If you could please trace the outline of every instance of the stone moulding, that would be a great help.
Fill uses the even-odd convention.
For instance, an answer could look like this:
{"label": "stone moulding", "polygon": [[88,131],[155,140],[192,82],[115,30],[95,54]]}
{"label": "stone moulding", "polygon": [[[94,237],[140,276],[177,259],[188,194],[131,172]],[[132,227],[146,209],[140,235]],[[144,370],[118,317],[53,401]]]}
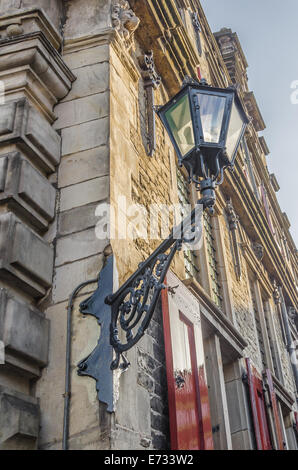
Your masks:
{"label": "stone moulding", "polygon": [[0,156],[0,205],[8,202],[8,208],[14,212],[19,213],[40,230],[47,230],[50,221],[54,218],[56,195],[56,190],[32,165],[17,152],[13,152],[8,154]]}
{"label": "stone moulding", "polygon": [[56,103],[67,95],[76,77],[65,64],[59,54],[44,36],[42,32],[35,32],[22,36],[18,36],[11,39],[0,40],[0,79],[4,84],[6,96],[15,95],[20,95],[20,92],[27,93],[28,97],[32,98],[37,106],[50,122],[55,121],[55,116],[52,111]]}
{"label": "stone moulding", "polygon": [[17,150],[21,150],[27,157],[33,161],[34,165],[48,173],[54,172],[56,166],[60,160],[60,146],[61,138],[58,134],[47,121],[36,109],[32,107],[26,99],[20,99],[22,100],[12,101],[4,105],[0,106],[0,149],[10,146],[14,144]]}
{"label": "stone moulding", "polygon": [[40,298],[44,296],[47,290],[51,285],[52,281],[54,250],[50,245],[26,226],[12,213],[5,213],[0,216],[0,278],[1,278],[26,292],[36,298]]}
{"label": "stone moulding", "polygon": [[[9,39],[12,37],[19,35],[24,35],[35,32],[41,31],[54,48],[58,50],[62,43],[62,38],[47,15],[42,9],[36,8],[32,8],[28,9],[23,9],[10,13],[5,14],[0,16],[0,35],[1,39]],[[14,25],[14,29],[10,28]]]}
{"label": "stone moulding", "polygon": [[100,32],[95,34],[85,35],[71,39],[66,39],[64,45],[63,51],[65,55],[85,49],[99,45],[104,45],[112,43],[115,39],[117,35],[114,28],[108,27],[110,28],[103,28]]}

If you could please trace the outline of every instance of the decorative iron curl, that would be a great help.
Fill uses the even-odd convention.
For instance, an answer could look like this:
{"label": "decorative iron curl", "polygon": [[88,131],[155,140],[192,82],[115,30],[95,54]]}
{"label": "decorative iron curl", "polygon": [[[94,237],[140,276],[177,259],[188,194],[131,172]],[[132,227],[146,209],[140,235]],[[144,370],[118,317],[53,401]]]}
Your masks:
{"label": "decorative iron curl", "polygon": [[[123,354],[136,344],[144,334],[151,320],[162,289],[166,288],[164,281],[167,272],[171,262],[176,252],[180,247],[180,242],[176,241],[170,250],[168,254],[163,253],[159,254],[153,259],[149,265],[145,263],[139,267],[140,271],[131,281],[130,285],[126,287],[111,305],[111,310],[110,341],[116,354],[116,358],[111,365],[111,370],[118,369],[120,362],[120,356],[124,360],[120,367],[126,369],[129,365]],[[124,334],[125,340],[120,340],[119,327]]]}
{"label": "decorative iron curl", "polygon": [[[141,263],[135,273],[113,294],[106,297],[105,303],[111,306],[110,341],[115,353],[115,358],[111,364],[112,371],[119,367],[125,370],[129,367],[129,363],[124,355],[131,348],[141,339],[149,325],[151,320],[160,296],[161,290],[166,288],[164,281],[168,270],[176,252],[181,249],[183,243],[191,243],[196,241],[198,229],[195,224],[199,206],[197,206],[188,217],[187,217],[174,229],[170,235],[145,262]],[[200,200],[197,204],[204,204],[204,200]]]}

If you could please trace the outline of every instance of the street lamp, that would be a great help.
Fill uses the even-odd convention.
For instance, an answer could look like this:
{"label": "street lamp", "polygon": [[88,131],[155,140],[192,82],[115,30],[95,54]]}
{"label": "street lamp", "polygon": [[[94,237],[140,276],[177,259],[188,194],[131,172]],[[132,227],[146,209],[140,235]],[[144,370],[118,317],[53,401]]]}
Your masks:
{"label": "street lamp", "polygon": [[168,270],[176,252],[181,249],[182,243],[187,241],[188,234],[197,230],[196,217],[200,203],[212,213],[215,202],[215,187],[223,182],[223,175],[225,167],[233,167],[239,145],[248,121],[235,88],[222,89],[209,87],[205,81],[197,82],[188,78],[183,82],[182,89],[165,105],[156,109],[168,133],[177,153],[179,164],[185,166],[189,176],[189,180],[194,182],[202,196],[192,213],[181,222],[149,257],[141,264],[133,275],[114,293],[108,293],[113,277],[113,259],[109,257],[105,266],[101,272],[97,289],[91,297],[81,303],[80,308],[81,313],[94,315],[101,326],[101,335],[97,346],[93,352],[79,364],[79,375],[87,375],[96,379],[100,400],[108,404],[108,412],[113,410],[111,369],[115,370],[119,367],[125,370],[130,365],[124,354],[140,340],[149,325],[162,289],[166,288],[164,281]]}
{"label": "street lamp", "polygon": [[167,104],[158,108],[157,112],[167,131],[178,156],[179,165],[185,167],[189,176],[189,180],[194,182],[197,188],[202,194],[207,206],[212,207],[215,201],[215,187],[223,181],[223,172],[226,167],[233,167],[239,145],[248,123],[248,119],[243,108],[235,87],[230,87],[225,89],[208,86],[204,79],[200,82],[187,78],[183,83],[181,90]]}

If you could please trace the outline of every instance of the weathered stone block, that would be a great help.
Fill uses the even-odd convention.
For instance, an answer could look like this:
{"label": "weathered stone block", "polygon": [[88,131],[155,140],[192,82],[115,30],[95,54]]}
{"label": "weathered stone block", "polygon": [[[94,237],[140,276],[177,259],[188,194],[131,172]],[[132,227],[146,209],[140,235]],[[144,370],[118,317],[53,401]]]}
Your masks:
{"label": "weathered stone block", "polygon": [[101,0],[99,3],[98,0],[75,0],[69,5],[68,12],[68,20],[66,23],[64,32],[66,40],[69,38],[73,39],[73,38],[92,35],[102,32],[102,29],[111,26],[111,0]]}
{"label": "weathered stone block", "polygon": [[86,96],[93,95],[106,91],[109,87],[109,64],[106,62],[101,63],[83,67],[75,70],[76,78],[71,90],[68,94],[63,101],[69,101]]}
{"label": "weathered stone block", "polygon": [[[28,34],[39,31],[42,32],[52,45],[57,49],[59,48],[62,42],[62,38],[55,27],[54,27],[51,21],[52,20],[54,20],[58,28],[60,24],[61,6],[59,1],[57,0],[52,1],[50,6],[48,0],[39,0],[39,8],[25,8],[19,9],[20,2],[15,2],[11,0],[0,0],[0,12],[8,12],[0,17],[0,32],[2,38],[9,38],[9,27],[12,25],[17,26],[20,34]],[[26,1],[22,2],[22,6],[33,6],[37,2],[24,0]],[[46,13],[48,13],[51,18],[51,20],[49,18]]]}
{"label": "weathered stone block", "polygon": [[27,361],[35,365],[44,366],[47,364],[48,352],[49,328],[49,321],[37,310],[8,296],[4,289],[0,289],[0,338],[4,343],[5,347],[11,354],[15,353],[22,356]]}
{"label": "weathered stone block", "polygon": [[109,93],[105,92],[90,96],[85,97],[59,104],[55,109],[58,119],[54,124],[54,129],[59,129],[69,127],[108,116],[109,112]]}
{"label": "weathered stone block", "polygon": [[109,61],[109,44],[103,44],[95,47],[93,45],[89,48],[80,50],[75,52],[69,53],[63,56],[64,60],[68,67],[72,70],[102,62]]}
{"label": "weathered stone block", "polygon": [[16,103],[11,103],[13,104],[5,104],[1,106],[0,111],[0,136],[10,133],[12,133],[13,130],[16,111]]}
{"label": "weathered stone block", "polygon": [[85,123],[75,126],[68,128],[62,130],[62,156],[67,155],[90,149],[106,144],[107,144],[109,135],[109,118],[103,118],[98,120]]}
{"label": "weathered stone block", "polygon": [[45,295],[46,289],[51,286],[53,265],[53,248],[47,243],[33,232],[11,213],[0,215],[0,276],[6,280],[23,289],[35,297],[40,297]]}
{"label": "weathered stone block", "polygon": [[0,144],[4,145],[15,144],[38,166],[48,172],[54,171],[55,167],[59,162],[60,158],[60,137],[47,121],[37,110],[30,106],[26,99],[22,99],[17,101],[13,101],[4,105],[0,106]]}
{"label": "weathered stone block", "polygon": [[101,146],[99,147],[63,157],[59,166],[58,179],[58,185],[60,188],[92,179],[97,177],[109,175],[109,148],[106,146]]}
{"label": "weathered stone block", "polygon": [[75,208],[71,210],[66,211],[59,214],[59,234],[63,236],[72,233],[78,232],[82,230],[90,228],[95,226],[99,218],[94,214],[98,205],[97,203],[86,206],[83,206]]}
{"label": "weathered stone block", "polygon": [[[104,257],[103,255],[98,255],[72,263],[56,268],[53,285],[53,301],[56,303],[60,302],[69,298],[74,288],[78,286],[79,284],[88,280],[95,279],[97,278],[99,273],[102,268]],[[94,291],[94,283],[85,289],[85,291],[90,292]]]}
{"label": "weathered stone block", "polygon": [[7,389],[0,386],[0,450],[10,449],[17,450],[35,448],[38,436],[39,426],[39,407],[36,399]]}
{"label": "weathered stone block", "polygon": [[109,196],[109,177],[100,177],[92,180],[77,184],[61,189],[60,210],[64,211],[95,202],[99,202],[105,199]]}
{"label": "weathered stone block", "polygon": [[49,221],[54,218],[56,191],[46,178],[41,175],[35,168],[17,152],[14,152],[0,157],[0,202],[9,203],[9,207],[13,210],[15,209],[23,214],[36,226],[41,229],[47,229]]}
{"label": "weathered stone block", "polygon": [[102,253],[105,247],[109,244],[109,240],[101,240],[96,237],[95,230],[94,228],[87,230],[58,239],[56,249],[56,266],[79,260],[93,255],[97,253]]}

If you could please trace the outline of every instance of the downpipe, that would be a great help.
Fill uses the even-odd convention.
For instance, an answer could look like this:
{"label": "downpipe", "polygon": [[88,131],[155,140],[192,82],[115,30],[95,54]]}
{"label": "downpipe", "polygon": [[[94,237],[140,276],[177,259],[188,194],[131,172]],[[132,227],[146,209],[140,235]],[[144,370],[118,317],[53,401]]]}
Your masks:
{"label": "downpipe", "polygon": [[71,339],[72,333],[71,326],[73,305],[75,297],[78,295],[79,291],[89,284],[93,284],[98,282],[98,279],[94,279],[92,280],[86,281],[78,285],[74,290],[70,296],[69,299],[67,311],[67,330],[66,353],[65,378],[64,406],[63,431],[62,450],[68,450],[69,428],[69,414],[70,410],[71,388]]}

